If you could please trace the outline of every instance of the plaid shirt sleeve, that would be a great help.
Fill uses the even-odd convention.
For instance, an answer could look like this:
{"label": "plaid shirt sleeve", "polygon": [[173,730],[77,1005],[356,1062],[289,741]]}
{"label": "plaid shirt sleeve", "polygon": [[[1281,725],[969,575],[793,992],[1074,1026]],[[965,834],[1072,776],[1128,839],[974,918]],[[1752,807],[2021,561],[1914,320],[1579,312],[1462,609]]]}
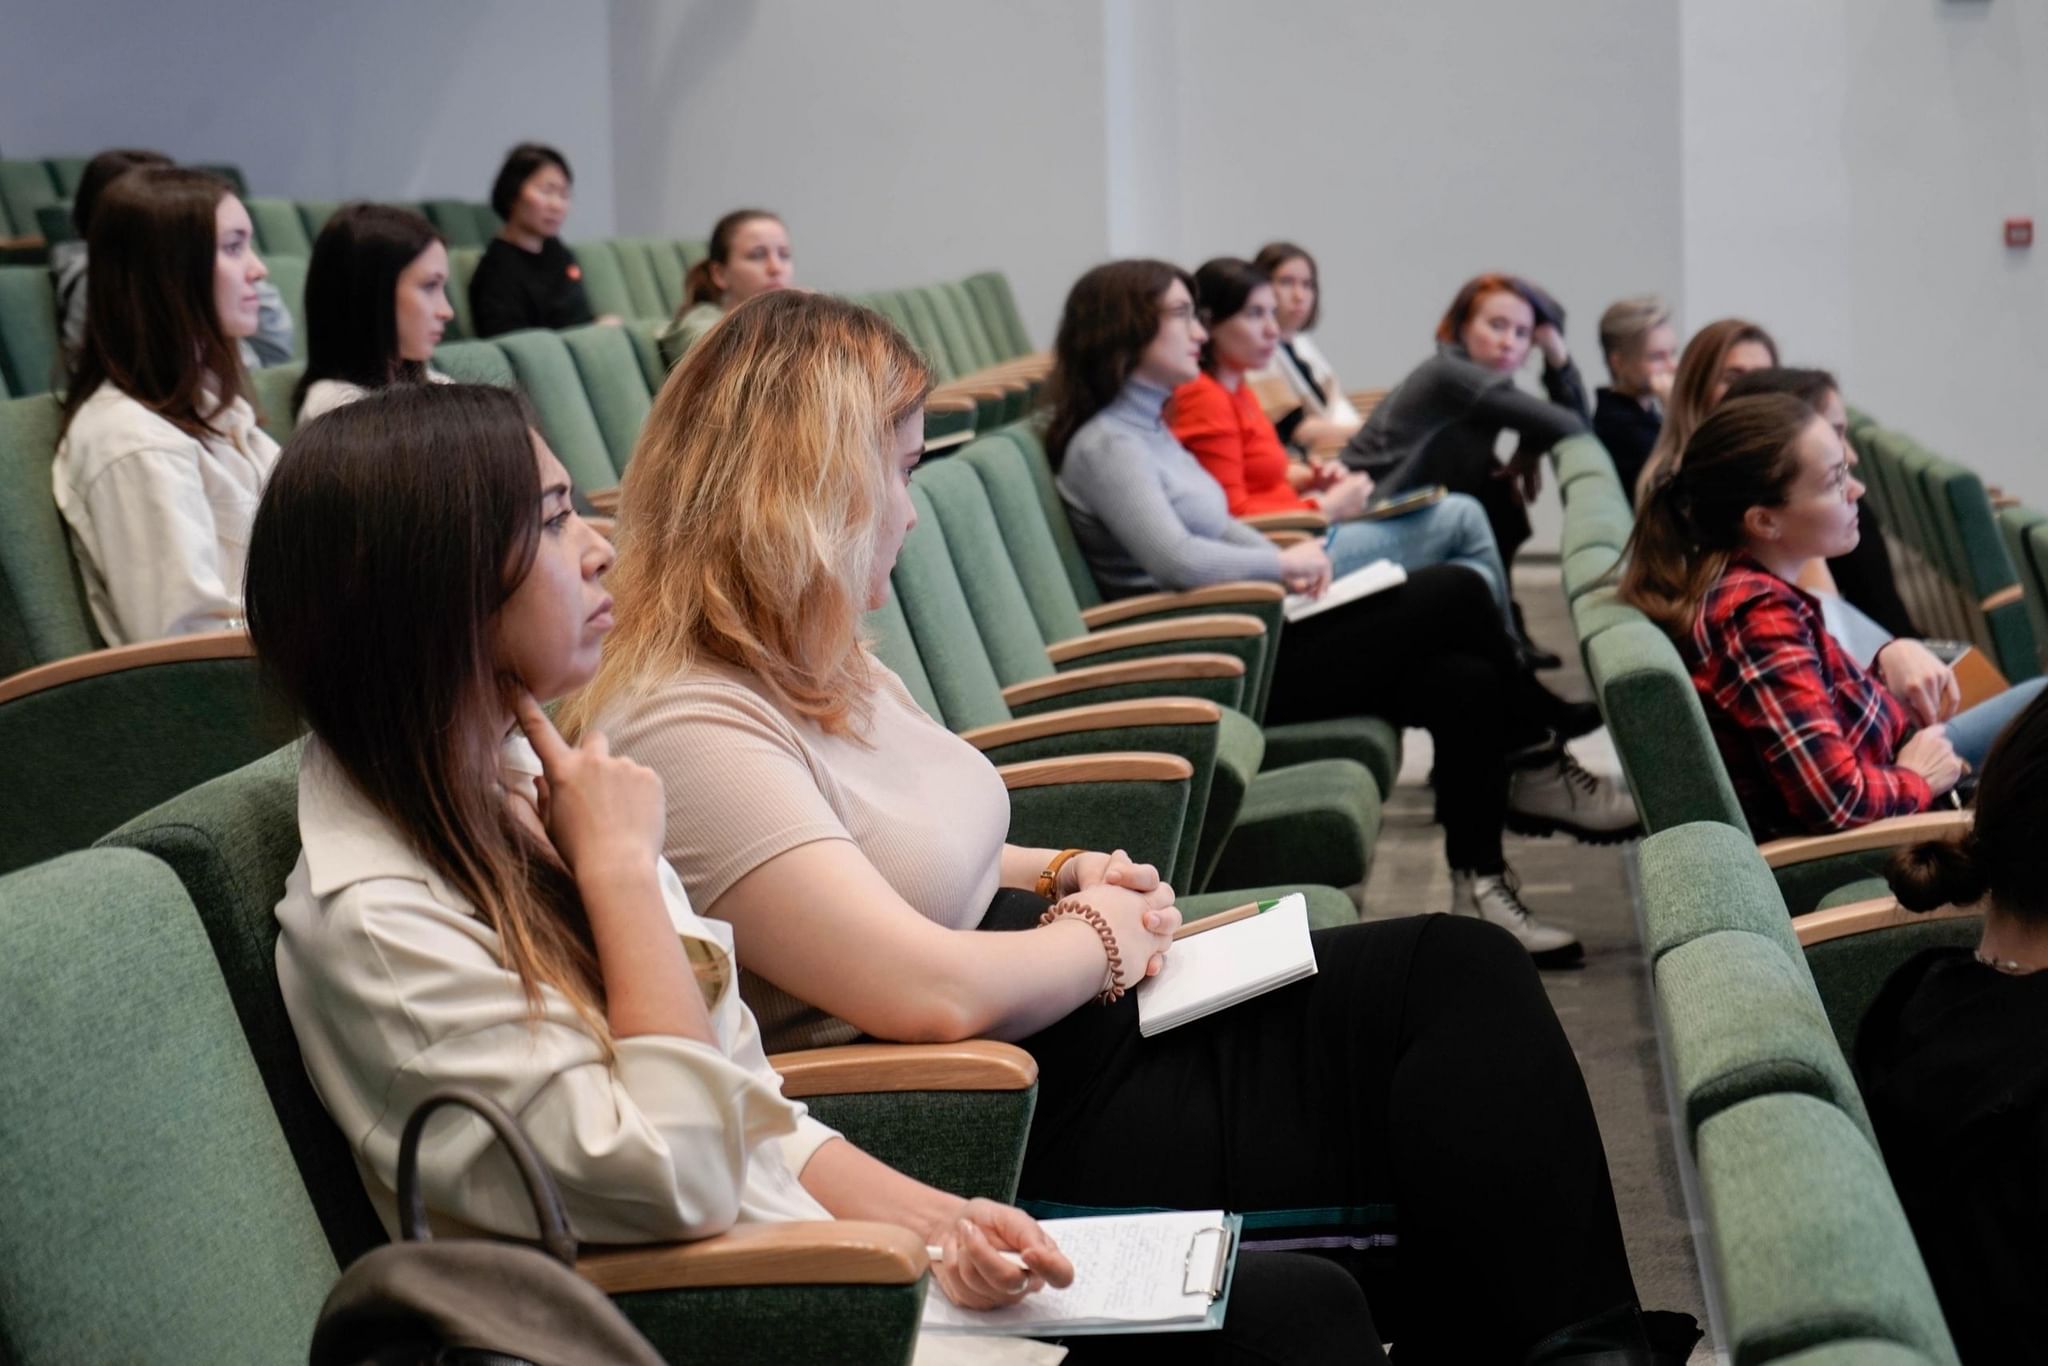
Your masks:
{"label": "plaid shirt sleeve", "polygon": [[[1855,688],[1829,689],[1807,622],[1784,602],[1752,600],[1723,624],[1736,667],[1724,675],[1717,703],[1749,735],[1788,812],[1805,830],[1838,831],[1929,808],[1933,794],[1920,774],[1888,762],[1874,762],[1864,750],[1873,736],[1887,736],[1881,698],[1871,693],[1866,705]],[[1844,709],[1860,706],[1861,714],[1844,716]],[[1876,748],[1889,750],[1881,737]]]}

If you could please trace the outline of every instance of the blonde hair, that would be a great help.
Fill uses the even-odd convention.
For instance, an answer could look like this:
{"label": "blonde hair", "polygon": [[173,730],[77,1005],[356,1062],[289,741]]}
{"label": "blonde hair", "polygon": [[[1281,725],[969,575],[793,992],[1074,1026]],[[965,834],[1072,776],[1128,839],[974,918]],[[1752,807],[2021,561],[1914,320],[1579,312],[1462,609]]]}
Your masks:
{"label": "blonde hair", "polygon": [[919,412],[933,380],[929,366],[891,323],[873,311],[821,294],[774,290],[732,309],[672,371],[654,403],[623,481],[616,531],[617,559],[608,579],[618,618],[598,674],[564,709],[568,729],[579,732],[615,701],[644,692],[707,657],[748,670],[782,703],[828,732],[851,733],[864,720],[873,685],[861,634],[866,588],[873,577],[895,463],[889,458],[894,427]]}
{"label": "blonde hair", "polygon": [[1609,307],[1599,319],[1598,333],[1603,356],[1618,354],[1629,355],[1640,349],[1651,331],[1671,321],[1669,306],[1657,295],[1643,295],[1620,300]]}

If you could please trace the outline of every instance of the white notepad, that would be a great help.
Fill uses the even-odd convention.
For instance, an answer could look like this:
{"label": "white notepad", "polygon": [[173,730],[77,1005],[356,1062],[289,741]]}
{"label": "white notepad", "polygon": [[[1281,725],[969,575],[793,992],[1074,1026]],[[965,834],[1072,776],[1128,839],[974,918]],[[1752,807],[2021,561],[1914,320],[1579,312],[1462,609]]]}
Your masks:
{"label": "white notepad", "polygon": [[1161,972],[1136,987],[1141,1035],[1149,1037],[1315,974],[1317,967],[1308,929],[1305,898],[1295,892],[1259,915],[1176,941],[1168,952]]}
{"label": "white notepad", "polygon": [[1404,569],[1394,561],[1384,559],[1375,561],[1336,579],[1320,597],[1311,598],[1301,594],[1288,594],[1284,603],[1285,619],[1291,622],[1302,620],[1404,583],[1407,577]]}
{"label": "white notepad", "polygon": [[922,1321],[925,1332],[1061,1336],[1086,1333],[1194,1330],[1219,1327],[1239,1220],[1219,1210],[1110,1215],[1044,1220],[1041,1225],[1076,1268],[1073,1283],[1064,1289],[1046,1287],[1014,1305],[994,1310],[966,1310],[954,1305],[935,1289],[927,1293]]}

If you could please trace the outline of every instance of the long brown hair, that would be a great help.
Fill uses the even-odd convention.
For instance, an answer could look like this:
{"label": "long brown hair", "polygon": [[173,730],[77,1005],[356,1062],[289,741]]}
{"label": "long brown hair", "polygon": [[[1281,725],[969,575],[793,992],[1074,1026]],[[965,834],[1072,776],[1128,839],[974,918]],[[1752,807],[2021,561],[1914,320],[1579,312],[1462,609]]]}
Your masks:
{"label": "long brown hair", "polygon": [[1048,382],[1044,402],[1051,415],[1045,439],[1048,456],[1057,470],[1068,444],[1079,429],[1118,397],[1161,327],[1160,300],[1175,280],[1181,281],[1193,303],[1198,293],[1192,276],[1172,264],[1154,259],[1131,259],[1105,263],[1086,272],[1069,291],[1054,341],[1054,368]]}
{"label": "long brown hair", "polygon": [[1963,832],[1949,839],[1925,841],[1894,853],[1884,875],[1902,908],[1924,913],[1945,905],[1970,905],[1989,895],[1999,910],[2035,923],[2048,919],[2048,842],[2040,837],[2048,818],[2048,695],[2035,698],[1999,735],[1983,764],[1975,802],[1975,819]]}
{"label": "long brown hair", "polygon": [[389,386],[297,428],[278,461],[253,525],[243,601],[259,659],[352,783],[497,934],[505,965],[519,976],[531,1012],[541,1013],[543,984],[562,992],[598,1039],[610,1047],[594,941],[569,872],[506,813],[499,793],[499,741],[517,681],[500,676],[492,658],[493,619],[532,566],[541,529],[541,492],[529,411],[517,394],[488,385]]}
{"label": "long brown hair", "polygon": [[1692,632],[1701,604],[1744,540],[1743,515],[1752,507],[1781,505],[1799,469],[1795,444],[1818,415],[1797,397],[1779,392],[1726,400],[1693,433],[1674,472],[1648,492],[1627,546],[1618,595],[1679,639]]}
{"label": "long brown hair", "polygon": [[1709,414],[1713,391],[1729,351],[1746,341],[1762,344],[1771,355],[1773,367],[1778,364],[1779,350],[1769,333],[1758,324],[1739,318],[1726,318],[1704,325],[1688,342],[1680,358],[1658,438],[1631,494],[1640,502],[1686,447],[1693,433]]}
{"label": "long brown hair", "polygon": [[1307,264],[1315,294],[1315,300],[1297,332],[1312,331],[1319,319],[1321,296],[1319,266],[1311,253],[1295,243],[1283,240],[1269,243],[1260,248],[1252,263],[1269,277],[1290,261],[1301,260]]}
{"label": "long brown hair", "polygon": [[861,639],[866,589],[874,574],[890,480],[900,477],[890,455],[894,428],[919,413],[932,384],[931,371],[908,340],[882,315],[824,294],[772,290],[738,306],[671,371],[646,420],[623,482],[616,529],[617,559],[608,579],[618,616],[597,675],[564,709],[563,725],[576,734],[622,697],[639,694],[709,658],[749,670],[780,703],[831,733],[855,733],[875,687]]}
{"label": "long brown hair", "polygon": [[[233,192],[226,182],[205,172],[170,166],[139,166],[112,179],[101,194],[91,216],[86,331],[65,399],[63,422],[65,428],[100,384],[108,383],[196,439],[215,433],[208,419],[247,393],[238,345],[222,329],[215,297],[218,205]],[[212,388],[219,407],[209,406],[207,389]]]}
{"label": "long brown hair", "polygon": [[712,279],[711,267],[715,264],[722,266],[729,263],[734,236],[749,223],[760,220],[782,221],[777,214],[763,209],[745,208],[726,213],[715,225],[708,243],[707,256],[689,268],[685,278],[684,297],[677,316],[695,306],[707,302],[717,302],[722,292]]}

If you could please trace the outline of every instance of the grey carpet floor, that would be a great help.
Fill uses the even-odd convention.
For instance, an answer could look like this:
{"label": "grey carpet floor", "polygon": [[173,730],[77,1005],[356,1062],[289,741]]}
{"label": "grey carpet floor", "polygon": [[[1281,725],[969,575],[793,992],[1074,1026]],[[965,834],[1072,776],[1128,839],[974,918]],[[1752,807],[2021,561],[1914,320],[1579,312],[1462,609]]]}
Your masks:
{"label": "grey carpet floor", "polygon": [[[1589,847],[1564,839],[1524,839],[1509,835],[1507,853],[1532,912],[1577,934],[1586,949],[1581,967],[1544,973],[1545,984],[1585,1075],[1604,1141],[1635,1280],[1644,1306],[1687,1312],[1708,1323],[1695,1247],[1681,1188],[1633,899],[1635,844]],[[1365,892],[1365,915],[1375,918],[1448,907],[1449,881],[1426,784],[1431,749],[1426,733],[1411,730],[1406,737],[1404,762]],[[1551,688],[1574,700],[1592,696],[1577,654],[1555,562],[1529,560],[1517,568],[1517,592],[1534,638],[1567,660],[1564,669],[1543,675]],[[1612,747],[1603,730],[1571,745],[1575,755],[1594,772],[1620,774]],[[1717,1361],[1710,1334],[1692,1357],[1697,1364]]]}

